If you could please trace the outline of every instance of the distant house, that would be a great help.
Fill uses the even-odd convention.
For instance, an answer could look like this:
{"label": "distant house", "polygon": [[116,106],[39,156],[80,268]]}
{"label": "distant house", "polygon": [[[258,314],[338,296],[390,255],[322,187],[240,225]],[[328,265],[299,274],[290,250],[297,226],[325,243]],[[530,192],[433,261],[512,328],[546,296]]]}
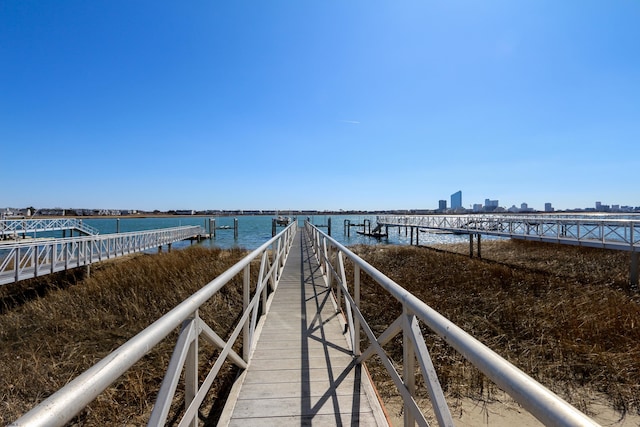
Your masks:
{"label": "distant house", "polygon": [[196,210],[176,210],[175,213],[177,215],[195,215]]}

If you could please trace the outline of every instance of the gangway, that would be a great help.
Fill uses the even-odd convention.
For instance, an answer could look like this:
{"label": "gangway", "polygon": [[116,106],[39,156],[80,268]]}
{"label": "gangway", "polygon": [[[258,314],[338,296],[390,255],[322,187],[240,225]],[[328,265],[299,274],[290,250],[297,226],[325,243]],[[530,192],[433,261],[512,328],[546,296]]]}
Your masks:
{"label": "gangway", "polygon": [[95,235],[99,234],[99,230],[87,224],[80,219],[72,218],[54,218],[52,219],[8,219],[0,220],[0,239],[5,238],[12,238],[16,239],[30,234],[36,237],[37,233],[57,231],[75,230],[84,235]]}
{"label": "gangway", "polygon": [[[183,377],[184,412],[172,424],[197,425],[199,408],[223,364],[232,363],[243,371],[222,414],[219,424],[234,426],[272,425],[384,425],[387,420],[380,415],[378,401],[370,392],[364,363],[376,354],[396,385],[404,403],[405,425],[428,426],[423,410],[416,403],[416,361],[421,369],[439,426],[452,426],[453,422],[420,327],[430,328],[544,424],[558,426],[596,426],[595,422],[466,333],[339,243],[307,222],[300,233],[295,221],[284,230],[92,367],[14,422],[12,426],[63,426],[163,339],[179,328],[180,332],[148,425],[165,425],[179,382]],[[199,308],[236,277],[240,275],[244,293],[243,310],[235,327],[226,341],[216,334],[199,315]],[[376,337],[360,309],[360,277],[367,275],[403,305],[402,314],[381,334]],[[198,339],[204,339],[219,349],[217,358],[201,384],[198,380]],[[382,347],[399,335],[402,340],[403,356],[401,373]],[[238,354],[232,349],[241,333],[244,345]],[[353,265],[353,276],[347,279],[345,264],[347,258]],[[368,348],[361,349],[362,333],[367,337]],[[250,270],[259,267],[257,278],[252,280]],[[339,320],[338,333],[331,324]]]}
{"label": "gangway", "polygon": [[16,243],[0,245],[0,286],[73,268],[85,266],[101,261],[168,245],[181,240],[196,238],[204,234],[204,230],[198,226],[185,226],[179,227],[125,233],[87,236],[83,237],[25,241]]}
{"label": "gangway", "polygon": [[489,214],[473,215],[446,215],[402,216],[383,215],[376,217],[377,225],[387,227],[405,227],[417,230],[437,230],[470,235],[470,254],[473,255],[473,236],[477,237],[479,252],[481,235],[497,236],[515,239],[529,240],[615,250],[627,251],[631,253],[630,272],[630,283],[634,286],[639,284],[640,256],[640,220],[628,219],[598,218],[552,215],[509,215]]}

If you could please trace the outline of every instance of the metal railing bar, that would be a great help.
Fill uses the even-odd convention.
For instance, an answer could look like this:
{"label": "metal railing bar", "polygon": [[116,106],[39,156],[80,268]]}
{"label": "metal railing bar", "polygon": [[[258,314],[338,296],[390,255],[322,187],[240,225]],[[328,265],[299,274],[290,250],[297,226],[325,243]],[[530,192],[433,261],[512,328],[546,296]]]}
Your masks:
{"label": "metal railing bar", "polygon": [[148,423],[149,426],[156,426],[165,424],[170,408],[170,406],[182,372],[182,368],[186,360],[190,343],[197,338],[197,324],[196,317],[183,321],[183,326],[176,343],[167,370],[167,374],[163,379],[157,398]]}
{"label": "metal railing bar", "polygon": [[418,355],[417,359],[424,377],[432,404],[435,409],[435,413],[440,426],[452,426],[454,425],[449,408],[446,401],[429,352],[416,317],[412,315],[406,315],[408,328],[403,339],[409,339]]}
{"label": "metal railing bar", "polygon": [[[224,349],[227,344],[209,325],[200,318],[200,325],[202,338],[209,343],[220,350]],[[241,357],[232,349],[229,352],[229,358],[233,364],[242,369],[247,369],[247,362]]]}
{"label": "metal railing bar", "polygon": [[[358,308],[356,306],[358,316],[356,317],[361,318],[362,327],[371,330],[370,334],[365,331],[370,340],[370,345],[357,359],[358,363],[366,362],[368,359],[375,355],[377,346],[373,346],[374,341],[380,348],[389,342],[402,331],[402,318],[400,315],[376,340],[375,336],[364,319]],[[370,338],[373,337],[373,340]]]}

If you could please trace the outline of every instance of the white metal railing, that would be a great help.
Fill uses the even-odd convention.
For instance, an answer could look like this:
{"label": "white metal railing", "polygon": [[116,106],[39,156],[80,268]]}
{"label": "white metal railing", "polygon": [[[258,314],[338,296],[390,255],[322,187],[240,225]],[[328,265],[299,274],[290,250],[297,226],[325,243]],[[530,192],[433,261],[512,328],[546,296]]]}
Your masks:
{"label": "white metal railing", "polygon": [[[306,228],[311,237],[313,247],[328,286],[332,288],[335,279],[335,292],[339,305],[344,294],[344,311],[350,334],[351,344],[358,362],[363,363],[375,354],[380,358],[399,391],[404,403],[405,425],[429,425],[416,402],[415,362],[417,358],[439,425],[452,426],[453,421],[420,328],[420,322],[437,334],[490,379],[545,425],[562,426],[585,426],[598,424],[494,352],[342,245],[312,225],[306,222]],[[360,282],[362,273],[366,274],[402,304],[403,312],[383,333],[376,337],[360,309]],[[403,373],[398,373],[383,347],[398,334],[402,334],[403,350]],[[348,290],[345,268],[345,259],[351,260],[354,268],[352,283],[353,295]],[[370,345],[365,351],[360,351],[361,330],[366,334]]]}
{"label": "white metal railing", "polygon": [[[13,423],[12,426],[63,426],[155,346],[177,328],[182,327],[164,379],[160,388],[148,425],[153,426],[164,425],[181,375],[184,369],[185,412],[179,425],[197,425],[198,409],[226,359],[242,369],[246,368],[254,341],[254,335],[261,300],[263,307],[267,307],[267,289],[275,290],[298,228],[295,220],[291,225],[191,296],[127,342]],[[237,275],[243,276],[243,313],[230,336],[226,342],[212,330],[198,314],[198,309]],[[219,356],[203,382],[198,388],[198,340],[200,336],[220,350]],[[250,266],[253,260],[261,260],[254,295],[250,295],[251,283]],[[243,355],[238,355],[232,348],[241,332],[243,333]]]}
{"label": "white metal railing", "polygon": [[99,234],[99,230],[84,223],[81,219],[71,218],[54,218],[52,219],[22,219],[0,220],[0,236],[18,237],[22,234],[66,230],[77,230],[88,235],[95,235]]}
{"label": "white metal railing", "polygon": [[17,243],[0,245],[0,285],[11,283],[93,263],[170,244],[182,240],[204,234],[204,230],[198,226],[183,226],[153,230],[72,238],[28,241]]}
{"label": "white metal railing", "polygon": [[443,215],[421,216],[397,216],[383,215],[376,218],[378,224],[389,226],[412,227],[443,230],[469,234],[482,234],[551,242],[604,248],[636,252],[640,251],[640,220],[624,219],[582,218],[555,216],[505,215]]}

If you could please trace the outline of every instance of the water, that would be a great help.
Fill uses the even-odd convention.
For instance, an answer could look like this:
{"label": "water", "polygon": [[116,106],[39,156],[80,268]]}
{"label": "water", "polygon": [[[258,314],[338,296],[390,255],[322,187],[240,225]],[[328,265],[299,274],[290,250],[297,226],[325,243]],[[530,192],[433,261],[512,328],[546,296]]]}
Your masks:
{"label": "water", "polygon": [[[239,247],[252,250],[260,246],[272,237],[272,216],[238,216],[238,238],[234,239],[234,217],[215,217],[217,227],[230,227],[226,229],[217,229],[215,239],[205,240],[200,244],[211,247],[217,247],[225,249]],[[377,239],[357,234],[363,227],[352,226],[349,233],[345,233],[344,221],[348,220],[353,224],[363,224],[367,219],[371,224],[371,228],[376,227],[375,215],[316,215],[308,217],[312,224],[319,226],[326,234],[329,218],[332,225],[332,237],[344,245],[365,244],[391,244],[406,245],[410,243],[410,231],[406,236],[403,228],[399,234],[398,228],[389,228],[389,238]],[[135,218],[96,218],[82,219],[86,224],[98,229],[101,235],[115,233],[119,225],[120,232],[141,231],[162,228],[192,225],[205,227],[208,232],[210,217],[201,217],[157,217]],[[420,232],[419,244],[426,244],[468,242],[468,236],[426,233]],[[189,246],[190,242],[176,242],[172,246],[176,248]],[[300,227],[307,217],[298,217]],[[283,227],[278,227],[277,232],[281,231]]]}

